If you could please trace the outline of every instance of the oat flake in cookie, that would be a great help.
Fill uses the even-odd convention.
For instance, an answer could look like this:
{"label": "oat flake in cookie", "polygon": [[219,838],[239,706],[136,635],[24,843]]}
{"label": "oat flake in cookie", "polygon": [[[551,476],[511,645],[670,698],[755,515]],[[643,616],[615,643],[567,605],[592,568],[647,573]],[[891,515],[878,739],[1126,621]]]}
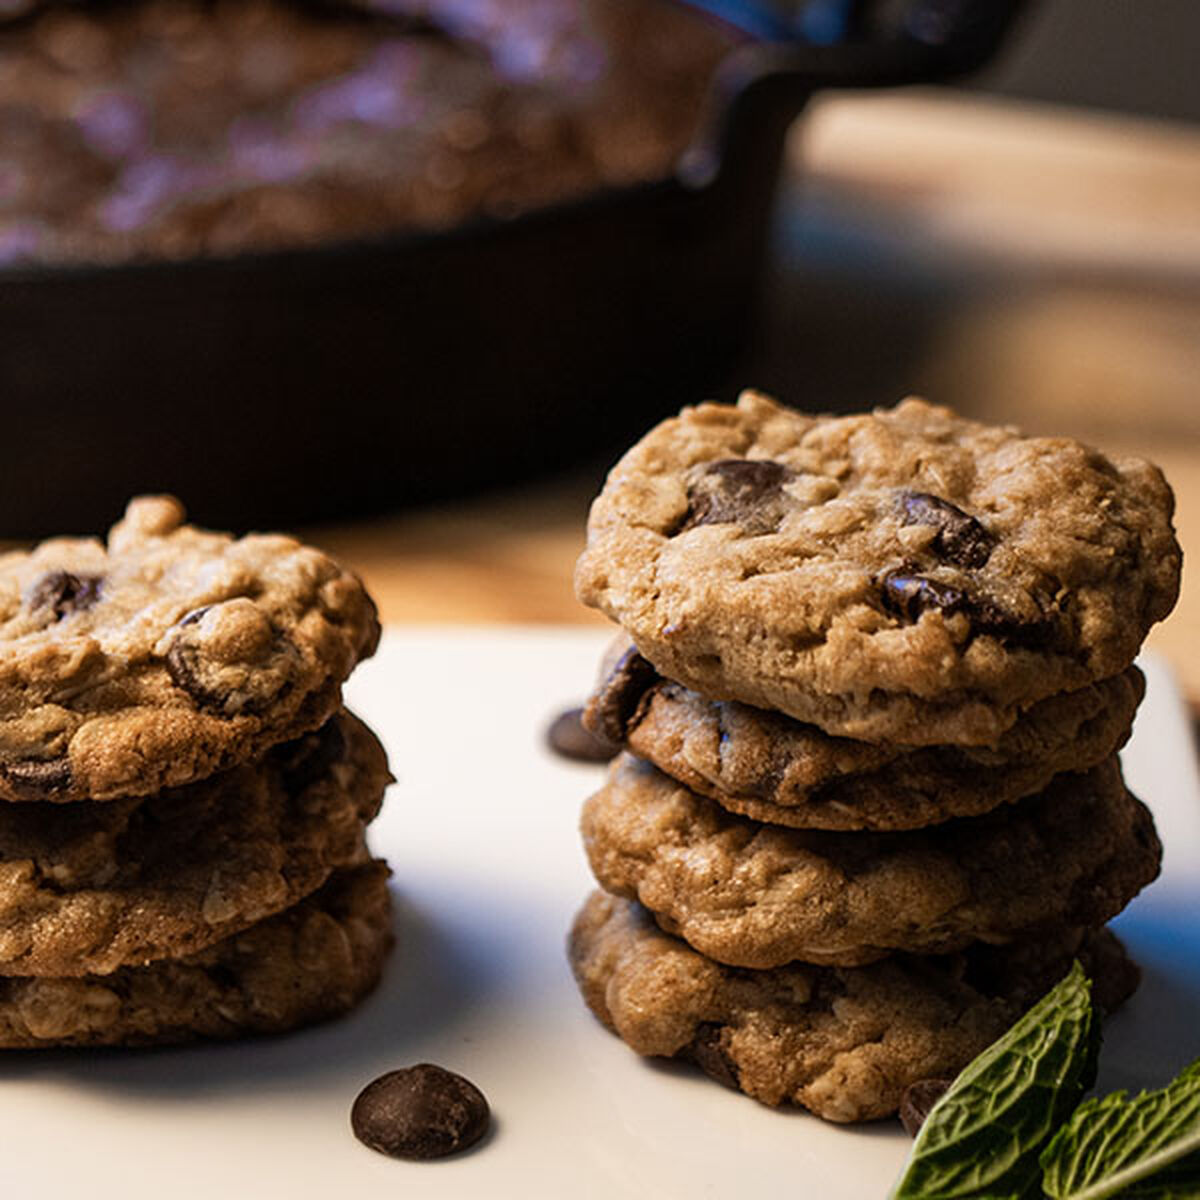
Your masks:
{"label": "oat flake in cookie", "polygon": [[375,609],[358,579],[324,554],[283,535],[252,535],[238,539],[184,525],[184,509],[171,497],[135,498],[104,544],[94,539],[51,539],[31,551],[0,556],[0,799],[50,801],[107,800],[179,786],[256,757],[272,745],[319,727],[340,707],[340,686],[358,661],[374,652],[379,632]]}
{"label": "oat flake in cookie", "polygon": [[575,581],[579,598],[620,623],[658,672],[710,697],[775,709],[840,736],[913,745],[991,743],[1013,724],[1021,710],[1054,693],[1078,689],[1127,669],[1150,626],[1170,612],[1178,592],[1181,555],[1171,524],[1173,497],[1158,469],[1138,458],[1111,459],[1071,439],[1025,437],[1012,428],[985,426],[913,398],[870,415],[809,417],[749,391],[733,406],[702,404],[658,425],[620,460],[593,506]]}

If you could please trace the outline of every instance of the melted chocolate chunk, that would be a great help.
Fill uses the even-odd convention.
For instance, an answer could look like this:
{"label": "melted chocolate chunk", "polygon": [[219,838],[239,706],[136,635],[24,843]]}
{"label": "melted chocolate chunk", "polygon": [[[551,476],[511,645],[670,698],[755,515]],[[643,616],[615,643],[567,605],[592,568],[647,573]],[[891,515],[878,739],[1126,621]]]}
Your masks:
{"label": "melted chocolate chunk", "polygon": [[546,741],[552,751],[563,757],[576,761],[595,762],[608,762],[620,751],[620,744],[592,732],[583,722],[583,708],[573,707],[561,712],[546,729]]}
{"label": "melted chocolate chunk", "polygon": [[1052,646],[1055,636],[1055,625],[1050,617],[1044,615],[1034,620],[1023,620],[987,601],[973,601],[970,610],[972,624],[977,633],[992,636],[1011,645],[1032,649],[1045,649]]}
{"label": "melted chocolate chunk", "polygon": [[289,794],[295,796],[328,773],[332,766],[344,757],[346,746],[340,722],[335,717],[313,733],[279,747],[272,752],[282,765],[284,784]]}
{"label": "melted chocolate chunk", "polygon": [[69,614],[89,609],[100,599],[103,579],[98,576],[78,576],[65,571],[56,571],[47,574],[36,583],[29,596],[30,608],[37,609],[48,607],[52,609],[56,620],[60,620]]}
{"label": "melted chocolate chunk", "polygon": [[[195,648],[182,639],[176,639],[168,649],[165,661],[169,677],[174,685],[186,692],[202,707],[220,711],[224,709],[227,699],[226,695],[203,685],[198,672],[197,653]],[[190,618],[186,616],[179,624],[187,624]]]}
{"label": "melted chocolate chunk", "polygon": [[925,611],[940,611],[948,615],[968,610],[968,599],[963,591],[950,585],[942,584],[903,567],[891,571],[884,575],[881,581],[885,608],[908,621],[916,622]]}
{"label": "melted chocolate chunk", "polygon": [[884,608],[909,622],[916,622],[925,611],[939,611],[947,615],[962,613],[966,615],[975,634],[991,636],[1006,643],[1035,649],[1044,648],[1052,643],[1055,632],[1053,620],[1046,614],[1034,620],[1024,620],[1004,610],[989,600],[972,596],[960,589],[916,573],[908,566],[889,571],[880,581]]}
{"label": "melted chocolate chunk", "polygon": [[26,760],[0,765],[0,771],[14,792],[32,799],[43,799],[57,792],[65,791],[71,786],[72,776],[69,760],[65,758],[46,760]]}
{"label": "melted chocolate chunk", "polygon": [[953,1081],[949,1079],[935,1078],[917,1081],[906,1088],[902,1094],[899,1111],[900,1119],[909,1135],[915,1137],[934,1105],[945,1093]]}
{"label": "melted chocolate chunk", "polygon": [[191,610],[174,625],[175,634],[165,656],[165,664],[172,683],[190,695],[197,705],[224,717],[262,712],[285,695],[292,685],[287,672],[299,657],[296,650],[282,630],[272,629],[273,647],[251,673],[239,666],[231,670],[210,656],[205,646],[203,632],[195,628],[215,605],[210,605]]}
{"label": "melted chocolate chunk", "polygon": [[[173,683],[191,694],[197,702],[212,707],[220,707],[220,698],[209,693],[201,687],[194,664],[195,651],[184,638],[177,637],[168,650],[166,661],[168,673]],[[176,624],[176,629],[183,629],[198,623],[210,609],[212,605],[205,605],[189,611]]]}
{"label": "melted chocolate chunk", "polygon": [[367,1085],[355,1100],[350,1117],[354,1135],[367,1146],[389,1156],[410,1159],[434,1159],[458,1152],[480,1141],[490,1124],[490,1111],[486,1099],[476,1086],[461,1076],[432,1064],[421,1064],[387,1073]]}
{"label": "melted chocolate chunk", "polygon": [[736,1064],[724,1050],[720,1042],[721,1026],[713,1023],[706,1023],[699,1026],[696,1035],[688,1049],[688,1056],[709,1076],[722,1084],[735,1090],[739,1089],[739,1074]]}
{"label": "melted chocolate chunk", "polygon": [[198,623],[212,607],[212,605],[205,605],[190,611],[181,618],[176,624],[180,627],[184,627]]}
{"label": "melted chocolate chunk", "polygon": [[968,568],[982,567],[988,561],[997,540],[979,521],[948,501],[928,493],[902,492],[899,504],[902,524],[930,526],[939,530],[931,543],[932,552],[944,561]]}
{"label": "melted chocolate chunk", "polygon": [[629,731],[636,722],[644,700],[650,691],[660,680],[659,672],[631,645],[615,663],[598,691],[589,702],[584,718],[586,725],[595,734],[612,743],[619,745],[626,741]]}
{"label": "melted chocolate chunk", "polygon": [[726,459],[709,463],[688,488],[688,510],[679,526],[672,531],[672,535],[700,525],[732,523],[753,534],[772,532],[777,529],[782,519],[782,486],[796,475],[791,468],[774,460]]}

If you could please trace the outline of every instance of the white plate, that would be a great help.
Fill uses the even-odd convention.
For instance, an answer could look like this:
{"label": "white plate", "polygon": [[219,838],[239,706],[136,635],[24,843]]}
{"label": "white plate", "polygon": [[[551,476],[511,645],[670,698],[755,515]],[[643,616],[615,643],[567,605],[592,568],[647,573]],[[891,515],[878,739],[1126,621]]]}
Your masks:
{"label": "white plate", "polygon": [[[28,1052],[0,1057],[0,1183],[52,1198],[333,1198],[365,1196],[522,1198],[727,1197],[765,1188],[829,1199],[882,1197],[905,1157],[908,1141],[892,1121],[865,1128],[836,1128],[799,1112],[773,1111],[713,1084],[690,1069],[641,1061],[586,1013],[566,967],[562,942],[573,913],[591,885],[576,830],[579,804],[599,778],[599,769],[558,761],[542,747],[547,720],[587,691],[606,637],[601,630],[391,630],[378,657],[359,670],[349,688],[351,703],[381,733],[399,779],[374,830],[374,845],[394,866],[399,944],[381,989],[351,1018],[280,1039],[149,1052]],[[1194,919],[1200,900],[1200,790],[1185,713],[1167,671],[1150,660],[1148,695],[1125,759],[1130,784],[1153,806],[1167,847],[1164,875],[1118,922],[1145,971],[1143,989],[1109,1025],[1103,1085],[1159,1084],[1200,1051],[1200,937]],[[419,1165],[389,1160],[358,1145],[348,1130],[348,1109],[359,1088],[385,1069],[429,1060],[463,1072],[481,1086],[493,1104],[496,1131],[477,1150],[456,1159]]]}

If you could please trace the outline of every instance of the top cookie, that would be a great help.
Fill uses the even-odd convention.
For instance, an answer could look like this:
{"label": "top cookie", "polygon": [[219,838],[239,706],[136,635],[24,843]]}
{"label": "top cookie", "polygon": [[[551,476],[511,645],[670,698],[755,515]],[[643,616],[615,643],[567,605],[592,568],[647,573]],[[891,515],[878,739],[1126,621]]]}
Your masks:
{"label": "top cookie", "polygon": [[1118,674],[1130,664],[1150,626],[1169,612],[1178,594],[1181,555],[1171,524],[1173,497],[1158,469],[1138,458],[1111,459],[1071,439],[1026,437],[1014,429],[982,425],[916,399],[860,417],[809,417],[748,391],[735,406],[702,404],[658,425],[620,460],[591,509],[587,545],[575,572],[578,598],[618,621],[660,673],[710,697],[778,710],[840,736],[913,745],[993,743],[1033,702]]}
{"label": "top cookie", "polygon": [[183,525],[184,510],[172,497],[134,499],[104,544],[92,539],[52,539],[30,551],[0,555],[0,799],[66,801],[145,795],[191,782],[255,757],[271,746],[322,725],[340,706],[340,685],[358,661],[374,652],[380,632],[374,606],[358,579],[322,553],[283,535],[252,535],[240,539]]}

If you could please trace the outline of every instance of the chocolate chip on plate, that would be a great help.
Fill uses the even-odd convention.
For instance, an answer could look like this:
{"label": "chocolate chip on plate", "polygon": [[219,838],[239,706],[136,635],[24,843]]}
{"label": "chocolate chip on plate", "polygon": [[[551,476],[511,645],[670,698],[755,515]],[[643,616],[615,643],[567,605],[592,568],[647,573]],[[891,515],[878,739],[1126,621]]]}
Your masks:
{"label": "chocolate chip on plate", "polygon": [[899,1110],[900,1119],[909,1135],[915,1137],[934,1105],[949,1088],[953,1081],[950,1079],[938,1078],[918,1080],[907,1087],[902,1094]]}
{"label": "chocolate chip on plate", "polygon": [[486,1098],[472,1082],[437,1065],[424,1063],[386,1073],[368,1084],[357,1097],[350,1113],[353,1134],[368,1147],[393,1157],[421,1160],[439,1158],[464,1150],[479,1141],[488,1129],[491,1114]]}
{"label": "chocolate chip on plate", "polygon": [[607,762],[621,750],[619,744],[593,734],[582,722],[582,708],[576,707],[565,710],[551,723],[546,732],[546,740],[551,749],[561,756],[574,760],[592,762]]}

